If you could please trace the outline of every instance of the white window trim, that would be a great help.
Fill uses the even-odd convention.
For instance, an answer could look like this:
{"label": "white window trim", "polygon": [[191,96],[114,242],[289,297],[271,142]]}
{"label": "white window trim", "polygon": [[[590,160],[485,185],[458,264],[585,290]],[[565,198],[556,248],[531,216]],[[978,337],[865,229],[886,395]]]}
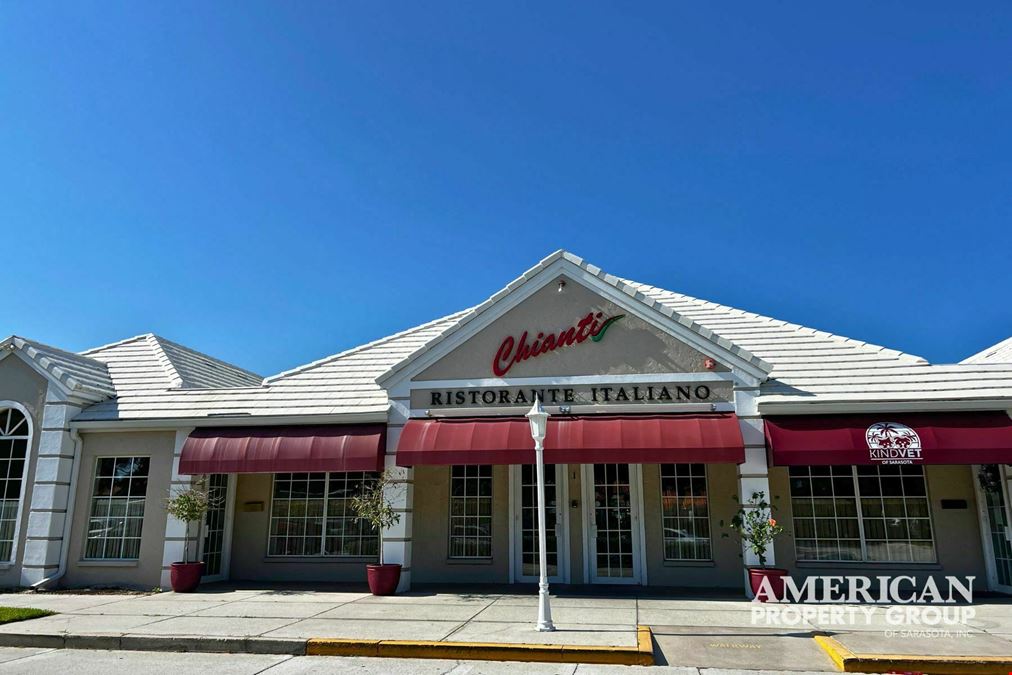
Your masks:
{"label": "white window trim", "polygon": [[[27,421],[28,429],[27,445],[19,498],[17,515],[13,537],[13,541],[10,559],[6,561],[0,561],[0,566],[10,567],[16,563],[20,549],[21,527],[24,513],[23,512],[28,484],[29,469],[35,463],[33,443],[35,436],[35,430],[33,417],[25,406],[18,402],[9,400],[0,400],[0,409],[11,408],[15,409],[22,413]],[[20,436],[10,438],[22,438]]]}
{"label": "white window trim", "polygon": [[933,559],[929,561],[867,560],[867,542],[864,530],[864,519],[861,501],[863,497],[859,489],[857,465],[849,466],[854,484],[856,508],[856,516],[858,523],[862,560],[826,559],[803,559],[798,557],[796,528],[794,524],[793,503],[794,496],[790,491],[790,481],[788,485],[788,491],[791,501],[792,540],[794,541],[794,558],[796,563],[821,565],[822,564],[833,565],[837,564],[886,565],[926,565],[930,566],[938,564],[938,554],[936,533],[927,470],[927,465],[920,465],[925,487],[925,498],[927,502],[929,524],[931,528],[931,539],[933,555]]}
{"label": "white window trim", "polygon": [[[271,477],[270,508],[268,515],[266,538],[265,559],[274,562],[286,561],[293,562],[300,562],[318,560],[366,561],[377,561],[380,556],[325,554],[326,553],[302,555],[270,554],[271,529],[273,520],[273,509],[275,500],[274,491],[276,480],[278,473],[272,473]],[[278,472],[283,474],[308,473],[325,473],[323,524],[321,539],[321,551],[325,549],[327,512],[330,479],[331,474],[354,473],[377,474],[380,472],[370,471],[357,472],[327,471],[325,472]],[[378,533],[378,548],[383,546],[382,533]]]}
{"label": "white window trim", "polygon": [[144,516],[142,517],[141,542],[142,549],[145,534],[144,521],[148,514],[147,505],[148,491],[150,487],[151,471],[151,456],[146,454],[127,454],[100,455],[94,456],[90,475],[91,486],[88,492],[87,515],[85,522],[85,529],[82,544],[81,562],[90,563],[104,562],[117,563],[140,562],[142,550],[138,550],[138,556],[134,558],[121,557],[117,558],[95,557],[88,557],[87,552],[89,539],[88,530],[92,518],[96,473],[99,463],[102,459],[145,458],[149,459],[149,466],[147,478],[149,482],[144,493],[145,509]]}
{"label": "white window trim", "polygon": [[664,464],[696,464],[701,462],[664,462],[658,464],[658,500],[660,507],[661,550],[663,562],[682,563],[705,563],[714,561],[714,549],[712,514],[710,508],[710,487],[709,483],[710,475],[707,463],[703,463],[707,505],[707,520],[709,532],[708,537],[710,548],[710,556],[706,558],[668,558],[666,555],[665,538],[664,534],[665,528],[664,522],[665,518],[664,511],[663,474],[662,468]]}
{"label": "white window trim", "polygon": [[[495,465],[451,465],[448,467],[449,477],[448,487],[447,520],[448,526],[446,544],[447,560],[460,561],[490,561],[494,559],[493,550],[495,538],[492,533],[494,527]],[[453,537],[452,533],[453,517],[453,482],[454,478],[453,473],[454,466],[490,466],[491,493],[488,498],[491,504],[493,512],[488,516],[490,527],[490,552],[488,556],[455,556],[451,554]],[[474,498],[480,498],[477,494]]]}

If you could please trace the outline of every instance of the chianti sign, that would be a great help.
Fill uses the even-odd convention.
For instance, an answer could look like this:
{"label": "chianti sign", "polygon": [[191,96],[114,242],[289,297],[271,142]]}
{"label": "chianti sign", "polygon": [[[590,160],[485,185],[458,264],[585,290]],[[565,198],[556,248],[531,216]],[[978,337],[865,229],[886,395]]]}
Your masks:
{"label": "chianti sign", "polygon": [[538,332],[536,337],[528,344],[529,332],[525,331],[516,339],[512,336],[507,336],[501,343],[492,361],[492,369],[495,376],[502,377],[509,372],[513,365],[558,349],[580,344],[589,339],[593,342],[600,342],[610,326],[624,317],[624,313],[604,319],[602,312],[590,312],[573,325],[556,333],[546,335],[542,332]]}

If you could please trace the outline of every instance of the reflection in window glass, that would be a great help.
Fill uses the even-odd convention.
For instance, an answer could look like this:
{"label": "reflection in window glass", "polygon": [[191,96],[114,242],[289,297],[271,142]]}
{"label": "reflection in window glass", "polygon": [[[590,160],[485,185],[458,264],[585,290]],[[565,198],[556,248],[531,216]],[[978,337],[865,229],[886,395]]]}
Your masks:
{"label": "reflection in window glass", "polygon": [[84,557],[88,559],[137,559],[139,555],[148,479],[149,457],[106,457],[97,459],[92,495],[90,516]]}

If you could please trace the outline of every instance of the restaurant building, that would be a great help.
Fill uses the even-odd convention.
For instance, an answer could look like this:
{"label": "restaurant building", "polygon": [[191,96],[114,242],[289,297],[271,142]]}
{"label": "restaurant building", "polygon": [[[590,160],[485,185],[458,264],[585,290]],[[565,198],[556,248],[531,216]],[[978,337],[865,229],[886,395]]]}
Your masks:
{"label": "restaurant building", "polygon": [[[1012,461],[1012,344],[1004,343],[955,365],[933,365],[915,356],[615,277],[567,252],[554,253],[475,307],[271,377],[262,377],[156,336],[143,335],[75,354],[15,336],[0,343],[0,586],[78,587],[88,585],[167,587],[169,564],[182,558],[185,525],[165,515],[164,498],[202,476],[217,497],[197,544],[209,580],[360,582],[382,545],[385,561],[403,563],[402,589],[421,583],[525,583],[537,578],[534,451],[524,414],[537,396],[551,415],[546,442],[550,571],[553,583],[743,588],[745,564],[754,562],[726,527],[742,498],[763,491],[785,529],[768,558],[797,576],[855,573],[976,576],[976,587],[1012,593],[1008,466]],[[387,466],[397,469],[392,494],[401,523],[379,534],[352,517],[347,501]]]}

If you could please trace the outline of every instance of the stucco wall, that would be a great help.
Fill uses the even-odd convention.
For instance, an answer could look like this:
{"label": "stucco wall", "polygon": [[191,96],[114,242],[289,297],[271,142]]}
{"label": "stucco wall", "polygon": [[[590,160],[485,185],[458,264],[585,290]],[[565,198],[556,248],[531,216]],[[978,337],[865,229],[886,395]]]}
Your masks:
{"label": "stucco wall", "polygon": [[646,540],[646,561],[649,585],[665,586],[741,588],[743,562],[737,540],[732,537],[723,537],[722,533],[730,532],[720,526],[721,520],[726,524],[738,509],[733,497],[737,491],[737,466],[730,464],[712,464],[707,466],[707,488],[712,554],[712,561],[664,561],[662,513],[659,464],[642,466],[643,484],[644,520]]}
{"label": "stucco wall", "polygon": [[[233,528],[233,539],[229,577],[233,580],[263,580],[305,582],[366,582],[366,564],[376,560],[360,558],[348,559],[317,557],[268,557],[267,552],[272,484],[272,474],[242,474],[237,477],[236,500]],[[263,511],[247,510],[248,506],[263,503]]]}
{"label": "stucco wall", "polygon": [[[61,585],[68,587],[111,585],[151,589],[160,585],[166,521],[164,502],[168,494],[175,435],[171,432],[116,432],[112,433],[82,433],[83,447],[70,543],[67,571]],[[87,561],[83,559],[90,512],[90,503],[97,457],[126,457],[131,456],[150,456],[149,473],[140,554],[137,561]]]}
{"label": "stucco wall", "polygon": [[[986,577],[972,469],[970,466],[925,466],[937,563],[827,563],[804,561],[796,562],[791,516],[789,477],[787,468],[771,468],[770,483],[775,505],[779,508],[777,514],[785,528],[784,535],[776,541],[776,566],[788,569],[793,576],[862,574],[867,575],[898,573],[917,577],[919,581],[931,575],[940,583],[945,575],[976,576],[975,588],[982,589],[986,586]],[[965,500],[967,508],[955,510],[941,508],[942,499]]]}
{"label": "stucco wall", "polygon": [[493,471],[493,490],[492,559],[488,561],[451,560],[448,556],[449,504],[450,467],[416,467],[414,480],[414,509],[412,555],[412,583],[507,583],[509,579],[509,466],[494,466]]}
{"label": "stucco wall", "polygon": [[31,417],[33,432],[29,451],[27,480],[23,486],[23,497],[19,517],[18,540],[16,544],[15,560],[9,565],[0,566],[0,587],[12,587],[20,585],[20,566],[24,553],[29,507],[31,503],[41,425],[42,413],[47,385],[45,379],[16,356],[9,356],[0,361],[0,400],[18,402],[27,409]]}

